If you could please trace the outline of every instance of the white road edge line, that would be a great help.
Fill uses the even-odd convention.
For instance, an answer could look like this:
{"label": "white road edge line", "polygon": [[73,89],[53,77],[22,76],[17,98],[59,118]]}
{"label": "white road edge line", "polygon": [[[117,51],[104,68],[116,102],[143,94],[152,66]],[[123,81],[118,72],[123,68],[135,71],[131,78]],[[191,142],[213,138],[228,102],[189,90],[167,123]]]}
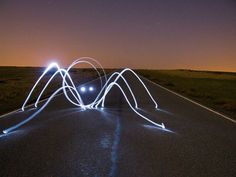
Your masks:
{"label": "white road edge line", "polygon": [[[19,108],[17,109],[12,111],[4,114],[2,115],[0,115],[0,119],[1,118],[5,117],[9,115],[17,112],[20,111],[25,112],[21,110],[23,109]],[[34,105],[36,103],[32,103],[26,106],[24,107],[27,108],[28,108]],[[38,102],[40,103],[45,101],[49,98],[45,98],[41,100]],[[64,93],[59,93],[61,94],[57,94],[56,96],[58,96]]]}
{"label": "white road edge line", "polygon": [[236,120],[233,119],[218,112],[213,110],[213,109],[207,107],[201,104],[186,97],[177,93],[162,86],[144,77],[139,75],[139,76],[148,81],[161,88],[167,91],[180,97],[188,101],[201,107],[218,115],[228,120],[229,121],[234,122],[232,123],[236,123]]}

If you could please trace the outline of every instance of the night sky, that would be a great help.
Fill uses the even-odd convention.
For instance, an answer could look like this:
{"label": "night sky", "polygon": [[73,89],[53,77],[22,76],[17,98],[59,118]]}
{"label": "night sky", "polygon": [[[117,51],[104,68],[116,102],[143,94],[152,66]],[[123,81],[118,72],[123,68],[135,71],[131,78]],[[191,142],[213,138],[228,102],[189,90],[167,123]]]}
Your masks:
{"label": "night sky", "polygon": [[236,71],[236,0],[114,0],[0,0],[0,65],[7,66],[45,66],[51,61],[58,61],[61,65],[65,67],[75,59],[84,56],[88,56],[96,58],[106,67],[110,67],[114,68],[121,67],[139,68],[160,69],[175,69],[179,68],[209,70]]}

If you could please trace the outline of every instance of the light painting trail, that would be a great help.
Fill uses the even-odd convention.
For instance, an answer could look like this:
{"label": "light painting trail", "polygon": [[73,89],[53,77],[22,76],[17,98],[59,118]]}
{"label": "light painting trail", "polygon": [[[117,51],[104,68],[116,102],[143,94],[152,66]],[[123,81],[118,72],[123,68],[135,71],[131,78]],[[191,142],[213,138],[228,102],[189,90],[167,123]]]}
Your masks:
{"label": "light painting trail", "polygon": [[[53,63],[48,66],[43,73],[36,82],[30,91],[27,97],[22,106],[22,111],[24,111],[27,104],[32,95],[33,92],[45,75],[50,71],[56,67],[56,72],[51,76],[43,88],[38,96],[37,100],[35,101],[34,106],[37,107],[41,97],[46,89],[49,85],[55,76],[57,75],[61,76],[62,80],[62,86],[55,91],[39,109],[39,110],[26,119],[15,125],[7,129],[3,130],[3,133],[8,133],[18,128],[26,123],[35,117],[35,115],[45,108],[48,104],[59,92],[63,91],[64,94],[67,100],[74,105],[83,109],[83,110],[90,109],[98,109],[99,105],[103,108],[108,94],[115,85],[121,92],[129,106],[136,114],[155,126],[165,129],[164,123],[157,123],[151,120],[147,117],[142,114],[138,111],[138,102],[133,91],[128,82],[123,75],[128,72],[132,74],[137,80],[137,81],[141,83],[147,94],[153,102],[156,109],[159,107],[157,103],[142,80],[132,69],[126,68],[119,72],[114,72],[108,79],[104,70],[101,64],[96,60],[92,58],[88,57],[83,57],[76,60],[66,69],[61,68],[57,63]],[[101,89],[95,98],[92,102],[85,105],[80,93],[84,93],[89,90],[90,92],[94,91],[94,87],[89,86],[88,90],[85,86],[76,87],[69,73],[70,69],[76,65],[83,63],[90,65],[97,73],[100,80],[101,85]],[[123,80],[125,85],[128,89],[134,103],[134,105],[132,105],[130,100],[128,99],[127,95],[121,85],[117,83],[119,79]],[[104,76],[105,84],[103,78],[98,70],[98,68],[102,70]],[[76,89],[79,88],[79,91]],[[69,93],[71,93],[69,97]]]}

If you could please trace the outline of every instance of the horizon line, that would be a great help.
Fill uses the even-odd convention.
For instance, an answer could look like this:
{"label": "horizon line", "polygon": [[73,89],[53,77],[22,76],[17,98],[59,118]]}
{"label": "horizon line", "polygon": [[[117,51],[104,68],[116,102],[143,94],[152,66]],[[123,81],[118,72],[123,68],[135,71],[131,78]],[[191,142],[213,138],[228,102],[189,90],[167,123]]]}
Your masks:
{"label": "horizon line", "polygon": [[[202,69],[198,69],[182,68],[155,68],[157,69],[149,68],[138,68],[128,67],[135,70],[181,70],[188,71],[205,72],[219,72],[232,73],[236,73],[236,71],[226,70],[213,70],[209,69],[209,70]],[[27,68],[45,68],[48,66],[24,66],[8,65],[0,65],[0,68],[6,67],[10,67]],[[116,70],[121,69],[125,67],[123,67],[106,67],[103,69],[118,69]],[[92,69],[94,68],[86,67],[77,67],[77,69]]]}

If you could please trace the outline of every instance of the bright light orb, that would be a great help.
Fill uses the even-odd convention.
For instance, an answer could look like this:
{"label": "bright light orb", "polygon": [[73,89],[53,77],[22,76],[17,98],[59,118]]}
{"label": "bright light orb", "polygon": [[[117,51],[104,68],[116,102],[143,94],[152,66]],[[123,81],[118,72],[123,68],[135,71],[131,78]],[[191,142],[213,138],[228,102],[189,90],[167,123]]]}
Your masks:
{"label": "bright light orb", "polygon": [[91,85],[89,88],[89,91],[94,91],[94,89]]}
{"label": "bright light orb", "polygon": [[80,90],[81,92],[85,92],[86,90],[86,88],[85,87],[81,87]]}

